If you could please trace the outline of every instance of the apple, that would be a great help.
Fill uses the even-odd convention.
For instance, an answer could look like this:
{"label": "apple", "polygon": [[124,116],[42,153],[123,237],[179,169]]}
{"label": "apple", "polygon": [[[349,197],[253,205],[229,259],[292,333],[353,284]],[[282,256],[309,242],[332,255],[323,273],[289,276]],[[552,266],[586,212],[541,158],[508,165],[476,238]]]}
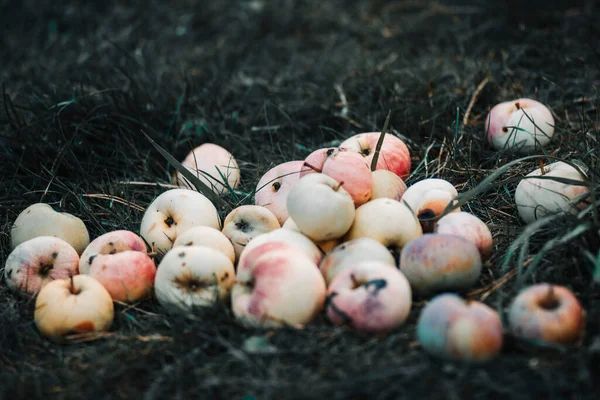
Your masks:
{"label": "apple", "polygon": [[213,248],[223,253],[235,264],[236,258],[234,247],[229,238],[220,231],[212,227],[206,226],[198,226],[188,229],[180,235],[177,238],[173,244],[173,248],[185,246],[204,246]]}
{"label": "apple", "polygon": [[[454,197],[446,191],[433,189],[425,192],[416,210],[416,214],[421,224],[424,233],[429,233],[433,232],[436,223],[445,210],[448,205],[453,201]],[[460,206],[451,210],[450,213],[461,212]]]}
{"label": "apple", "polygon": [[314,151],[307,156],[303,163],[303,167],[300,173],[299,178],[301,178],[309,174],[322,172],[322,170],[326,160],[335,152],[336,148],[321,148]]}
{"label": "apple", "polygon": [[400,269],[409,281],[414,293],[424,297],[441,291],[458,291],[470,288],[477,282],[481,273],[482,265],[481,256],[478,247],[468,240],[458,236],[430,233],[409,242],[402,250],[400,257]]}
{"label": "apple", "polygon": [[303,234],[315,241],[321,241],[334,239],[342,237],[348,230],[352,224],[355,214],[354,201],[348,192],[333,178],[322,173],[314,173],[302,177],[292,187],[288,195],[287,204],[289,214]]}
{"label": "apple", "polygon": [[279,228],[265,234],[258,236],[248,243],[240,255],[238,261],[238,265],[242,263],[249,253],[255,248],[267,243],[282,242],[293,246],[308,256],[315,265],[319,264],[323,257],[323,252],[314,242],[302,233],[286,228]]}
{"label": "apple", "polygon": [[90,241],[89,233],[83,221],[79,218],[71,214],[63,212],[61,213],[55,211],[50,205],[43,203],[37,203],[29,206],[22,211],[16,218],[11,229],[11,245],[13,250],[20,244],[28,240],[41,236],[51,236],[59,238],[67,242],[76,250],[78,254],[81,254]]}
{"label": "apple", "polygon": [[251,240],[260,235],[274,230],[281,227],[277,219],[273,213],[267,209],[263,207],[255,205],[244,205],[236,208],[229,213],[226,217],[223,226],[222,233],[230,240],[234,247],[236,257],[238,258],[244,248]]}
{"label": "apple", "polygon": [[159,264],[154,287],[156,297],[159,303],[168,313],[193,316],[195,309],[201,307],[210,307],[220,302],[225,304],[230,298],[231,290],[236,278],[234,266],[228,257],[216,249],[204,246],[190,246],[188,247],[176,247],[167,252]]}
{"label": "apple", "polygon": [[[411,164],[411,160],[410,153],[406,145],[402,140],[391,134],[386,132],[379,155],[376,170],[382,169],[391,171],[403,179],[407,178],[410,172]],[[364,157],[366,164],[370,167],[373,158],[375,153],[377,143],[381,134],[380,132],[368,132],[355,135],[347,139],[339,145],[339,149],[346,149],[360,154]]]}
{"label": "apple", "polygon": [[585,316],[584,311],[577,297],[567,287],[545,283],[540,283],[528,287],[521,291],[512,302],[508,314],[509,327],[513,335],[519,338],[547,343],[562,344],[571,344],[578,340],[583,333],[585,322]]}
{"label": "apple", "polygon": [[[273,242],[263,244],[253,249],[243,262],[238,263],[237,279],[231,294],[232,309],[237,321],[246,326],[277,328],[285,326],[300,327],[310,322],[322,311],[325,299],[326,289],[326,284],[319,270],[313,261],[304,253],[292,245],[281,242]],[[268,247],[267,251],[261,247]]]}
{"label": "apple", "polygon": [[376,240],[368,237],[363,237],[342,243],[336,247],[322,259],[319,267],[328,285],[342,271],[349,267],[362,262],[371,261],[390,266],[396,268],[396,262],[391,252],[382,244]]}
{"label": "apple", "polygon": [[[370,199],[373,182],[372,172],[359,154],[343,149],[334,149],[332,148],[323,153],[321,148],[313,152],[318,160],[312,161],[311,154],[306,160],[304,165],[310,168],[302,171],[300,178],[312,173],[322,173],[333,178],[339,183],[343,183],[345,189],[351,196],[356,207],[365,203]],[[327,156],[322,160],[323,155]],[[316,163],[316,166],[310,162]]]}
{"label": "apple", "polygon": [[419,215],[426,193],[430,191],[435,191],[433,197],[441,197],[440,193],[436,191],[444,191],[450,196],[446,198],[454,198],[459,195],[456,189],[450,182],[443,179],[433,178],[429,178],[413,183],[415,184],[410,185],[404,193],[401,201],[406,203],[413,211],[415,215]]}
{"label": "apple", "polygon": [[56,342],[64,342],[70,334],[108,331],[114,319],[114,305],[111,296],[101,283],[91,276],[85,275],[76,275],[69,278],[59,278],[50,282],[41,289],[35,302],[34,320],[37,328],[41,334]]}
{"label": "apple", "polygon": [[491,257],[493,249],[493,238],[490,229],[484,222],[474,215],[463,211],[448,213],[438,220],[434,228],[434,232],[440,234],[446,234],[460,236],[470,241],[477,246],[481,255],[482,261],[486,261]]}
{"label": "apple", "polygon": [[67,242],[57,237],[49,236],[38,236],[23,242],[16,246],[8,256],[5,263],[4,272],[5,279],[8,287],[15,291],[19,291],[31,295],[37,295],[41,288],[51,281],[56,279],[65,278],[69,276],[78,274],[79,256],[75,249]]}
{"label": "apple", "polygon": [[407,190],[407,186],[403,180],[398,175],[388,170],[380,169],[372,172],[373,182],[370,201],[379,198],[389,198],[400,201],[405,191]]}
{"label": "apple", "polygon": [[[321,250],[323,254],[327,254],[331,251],[337,246],[343,242],[343,238],[338,238],[329,240],[321,241],[314,241],[315,245]],[[301,233],[301,232],[292,218],[288,218],[283,225],[282,228],[294,230],[295,231]]]}
{"label": "apple", "polygon": [[288,218],[287,203],[287,197],[292,185],[298,181],[300,177],[300,173],[303,168],[304,160],[299,161],[291,161],[279,164],[267,171],[260,179],[256,187],[254,198],[255,204],[266,208],[276,216],[281,226]]}
{"label": "apple", "polygon": [[[238,188],[240,183],[240,171],[237,161],[229,151],[218,145],[211,143],[205,143],[191,150],[181,164],[196,175],[202,182],[212,189],[215,194],[223,194],[229,190],[228,186],[232,189]],[[177,170],[173,175],[173,179],[177,185],[185,189],[196,190],[194,186]]]}
{"label": "apple", "polygon": [[[582,201],[589,193],[589,188],[584,181],[586,177],[575,168],[564,162],[559,161],[543,167],[543,174],[541,168],[534,170],[519,182],[514,195],[514,199],[520,216],[525,223],[529,224],[544,216],[561,212],[575,214],[582,210],[587,205],[587,201]],[[557,181],[552,178],[563,178],[583,183],[580,186]],[[543,176],[544,178],[534,178]]]}
{"label": "apple", "polygon": [[536,100],[525,98],[522,98],[496,104],[490,111],[486,119],[484,128],[488,142],[497,150],[507,149],[522,153],[539,150],[547,145],[551,140],[554,134],[554,119],[548,107]]}
{"label": "apple", "polygon": [[399,254],[402,248],[410,241],[423,235],[422,228],[418,220],[408,207],[404,204],[395,200],[387,198],[381,198],[370,201],[356,209],[356,213],[353,224],[345,237],[345,241],[366,237],[374,239],[390,250],[394,254]]}
{"label": "apple", "polygon": [[363,261],[349,266],[340,272],[331,282],[328,290],[325,309],[328,319],[336,325],[347,324],[352,328],[365,333],[386,333],[404,324],[409,315],[412,304],[412,296],[410,284],[401,272],[388,264],[375,261]]}
{"label": "apple", "polygon": [[476,301],[466,301],[454,293],[443,293],[432,298],[421,312],[417,324],[417,339],[425,351],[437,357],[479,363],[488,361],[496,357],[500,353],[503,343],[503,327],[499,316],[497,312],[483,303]]}
{"label": "apple", "polygon": [[188,229],[197,226],[210,226],[221,231],[221,222],[216,208],[211,201],[199,192],[187,189],[171,189],[164,192],[154,199],[145,212],[141,222],[140,235],[160,257],[170,250],[177,237]]}
{"label": "apple", "polygon": [[98,280],[108,291],[114,300],[129,303],[143,299],[152,293],[156,271],[156,266],[153,260],[147,253],[146,245],[142,238],[133,232],[125,230],[118,230],[103,234],[92,241],[83,253],[79,261],[79,273],[87,274]]}

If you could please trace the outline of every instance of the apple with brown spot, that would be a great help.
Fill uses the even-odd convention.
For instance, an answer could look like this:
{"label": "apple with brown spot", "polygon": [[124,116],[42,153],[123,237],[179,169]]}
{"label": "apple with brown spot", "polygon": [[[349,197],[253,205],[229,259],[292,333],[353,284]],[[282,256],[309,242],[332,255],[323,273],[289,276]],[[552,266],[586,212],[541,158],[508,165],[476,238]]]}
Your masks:
{"label": "apple with brown spot", "polygon": [[222,233],[230,240],[234,247],[236,258],[238,258],[247,244],[256,237],[282,227],[273,213],[267,209],[263,207],[255,205],[244,205],[236,208],[229,213],[226,217],[223,226]]}

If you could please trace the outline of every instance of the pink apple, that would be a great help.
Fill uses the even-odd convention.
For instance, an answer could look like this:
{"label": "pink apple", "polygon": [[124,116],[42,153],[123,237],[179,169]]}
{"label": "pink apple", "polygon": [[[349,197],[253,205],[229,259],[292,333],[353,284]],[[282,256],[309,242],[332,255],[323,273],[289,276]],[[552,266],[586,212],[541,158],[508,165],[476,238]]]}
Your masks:
{"label": "pink apple", "polygon": [[261,178],[256,186],[255,199],[255,204],[266,208],[276,216],[281,226],[288,217],[287,204],[287,196],[291,187],[300,177],[300,173],[303,168],[304,161],[290,161],[278,165],[267,171]]}
{"label": "pink apple", "polygon": [[541,149],[550,142],[554,134],[554,119],[548,107],[536,100],[525,98],[521,98],[497,104],[491,109],[486,119],[484,129],[488,141],[496,150],[508,149],[523,153]]}
{"label": "pink apple", "polygon": [[[299,327],[309,323],[322,311],[325,299],[326,289],[326,284],[319,270],[312,260],[294,246],[279,242],[274,242],[261,245],[252,251],[263,254],[257,257],[249,256],[244,262],[238,264],[237,279],[232,291],[232,307],[235,317],[243,324],[249,326],[276,327],[288,326]],[[269,247],[268,251],[261,250],[262,246]]]}
{"label": "pink apple", "polygon": [[454,235],[462,237],[470,241],[477,246],[481,254],[482,262],[490,258],[493,248],[493,238],[489,228],[484,222],[477,217],[467,212],[461,211],[447,214],[438,220],[434,229],[435,233]]}
{"label": "pink apple", "polygon": [[326,306],[326,314],[329,320],[337,325],[346,324],[354,329],[368,333],[383,333],[388,332],[404,323],[408,317],[412,304],[412,295],[409,283],[402,273],[394,267],[384,263],[371,261],[362,261],[343,269],[331,282],[328,291]]}
{"label": "pink apple", "polygon": [[[403,179],[407,178],[410,172],[411,166],[411,160],[409,151],[405,143],[400,139],[391,134],[386,133],[379,155],[376,170],[383,169],[391,171]],[[360,154],[364,157],[366,163],[370,167],[376,148],[377,143],[381,134],[380,132],[369,132],[355,135],[342,142],[339,147],[340,149],[344,148]]]}
{"label": "pink apple", "polygon": [[13,290],[22,292],[35,296],[48,282],[78,274],[79,256],[76,250],[68,243],[62,239],[51,236],[38,236],[27,240],[16,246],[6,259],[4,274],[7,286]]}

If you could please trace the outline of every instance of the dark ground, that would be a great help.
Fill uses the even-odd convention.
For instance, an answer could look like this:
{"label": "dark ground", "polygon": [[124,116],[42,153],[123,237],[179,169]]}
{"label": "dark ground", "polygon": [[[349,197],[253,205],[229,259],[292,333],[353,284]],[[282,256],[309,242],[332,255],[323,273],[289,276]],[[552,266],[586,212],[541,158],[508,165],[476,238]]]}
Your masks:
{"label": "dark ground", "polygon": [[[413,155],[413,172],[407,184],[428,177],[448,178],[462,192],[473,188],[497,168],[517,157],[492,151],[483,138],[483,119],[492,105],[521,96],[532,97],[549,105],[556,118],[556,137],[547,154],[586,162],[594,182],[598,173],[600,54],[599,7],[592,1],[570,2],[572,9],[546,2],[509,10],[506,2],[352,1],[200,1],[100,2],[95,6],[26,0],[21,2],[0,1],[0,80],[3,88],[0,112],[0,266],[9,254],[10,226],[20,211],[31,203],[44,202],[83,218],[93,238],[115,228],[138,231],[143,209],[163,188],[118,182],[169,182],[170,166],[141,134],[141,128],[180,160],[192,146],[211,141],[227,147],[241,163],[243,184],[238,203],[252,203],[252,191],[261,175],[277,162],[304,158],[310,151],[359,132],[380,130],[389,108],[394,133],[406,139]],[[204,318],[192,322],[164,316],[153,299],[128,307],[118,305],[111,335],[91,341],[58,346],[41,337],[33,324],[33,302],[14,295],[0,283],[0,398],[274,398],[492,399],[496,398],[597,399],[600,392],[600,289],[593,283],[594,259],[599,250],[598,221],[595,208],[580,218],[563,218],[534,232],[524,231],[512,199],[517,178],[537,167],[537,160],[525,161],[512,167],[464,207],[488,223],[496,241],[495,254],[472,295],[502,312],[522,285],[545,280],[569,286],[587,309],[587,334],[578,345],[551,349],[514,341],[507,333],[502,355],[484,366],[470,366],[431,359],[415,342],[415,323],[423,303],[416,303],[408,323],[385,337],[363,337],[319,320],[302,331],[283,330],[270,332],[240,328],[227,310],[210,310]],[[490,78],[471,109],[467,126],[462,124],[471,96],[489,72]],[[259,354],[246,340],[254,334],[267,340],[269,353]],[[195,129],[181,129],[190,118],[200,123]],[[229,195],[230,209],[237,204]]]}

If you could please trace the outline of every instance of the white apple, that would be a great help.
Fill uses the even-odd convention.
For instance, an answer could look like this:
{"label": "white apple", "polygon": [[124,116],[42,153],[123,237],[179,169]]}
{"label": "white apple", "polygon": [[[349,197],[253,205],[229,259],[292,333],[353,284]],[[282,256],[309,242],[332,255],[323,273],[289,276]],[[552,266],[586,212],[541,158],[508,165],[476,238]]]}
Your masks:
{"label": "white apple", "polygon": [[213,248],[223,253],[235,264],[236,258],[234,247],[230,240],[220,231],[214,228],[207,226],[196,226],[187,230],[177,237],[173,245],[173,248],[185,246],[204,246]]}
{"label": "white apple", "polygon": [[287,203],[289,215],[294,221],[303,234],[315,241],[321,241],[340,238],[348,231],[354,219],[355,208],[353,199],[336,180],[322,173],[315,173],[304,176],[290,188]]}
{"label": "white apple", "polygon": [[19,291],[32,295],[36,295],[44,285],[53,280],[67,277],[78,274],[79,256],[74,248],[68,243],[60,238],[49,236],[39,236],[21,243],[7,257],[4,269],[4,275],[8,287],[15,291]]}
{"label": "white apple", "polygon": [[87,275],[76,275],[69,278],[61,278],[50,282],[41,289],[36,299],[34,315],[34,321],[40,333],[54,341],[59,342],[65,341],[66,337],[71,334],[108,331],[114,319],[114,305],[111,296],[101,283],[94,278]]}
{"label": "white apple", "polygon": [[439,191],[443,191],[449,194],[454,199],[458,194],[456,188],[449,182],[443,179],[433,178],[429,178],[416,182],[409,186],[403,195],[401,201],[406,203],[413,211],[417,216],[419,212],[420,207],[426,192],[433,190]]}
{"label": "white apple", "polygon": [[222,233],[230,240],[234,247],[236,257],[238,258],[246,245],[257,236],[272,231],[281,227],[277,219],[273,213],[267,209],[263,207],[255,205],[244,205],[238,207],[230,212],[226,217],[223,226]]}
{"label": "white apple", "polygon": [[245,248],[240,255],[238,260],[238,264],[241,264],[246,256],[253,249],[267,243],[282,242],[293,246],[308,256],[311,261],[318,265],[323,257],[323,253],[319,247],[309,238],[302,233],[286,228],[279,228],[265,234],[258,236],[247,244]]}
{"label": "white apple", "polygon": [[[343,238],[338,238],[329,240],[321,241],[313,241],[317,247],[321,250],[323,254],[327,254],[331,251],[337,246],[343,242]],[[290,229],[295,231],[301,233],[300,229],[298,228],[296,224],[290,216],[285,222],[282,227],[283,228]]]}
{"label": "white apple", "polygon": [[13,249],[25,241],[41,236],[51,236],[59,238],[67,242],[76,250],[78,254],[82,253],[90,241],[89,233],[83,221],[79,218],[71,214],[62,212],[63,213],[56,212],[50,205],[43,203],[36,203],[28,207],[21,212],[15,220],[11,229],[11,244]]}
{"label": "white apple", "polygon": [[373,183],[370,201],[379,198],[389,198],[400,201],[407,188],[407,186],[399,176],[388,170],[380,169],[372,172],[373,179]]}
{"label": "white apple", "polygon": [[221,231],[221,222],[216,208],[211,201],[199,192],[187,189],[170,189],[157,196],[146,210],[141,222],[140,235],[160,257],[170,250],[177,237],[188,229],[197,226],[210,226]]}
{"label": "white apple", "polygon": [[225,303],[229,300],[232,286],[236,279],[234,266],[230,259],[218,250],[203,246],[191,246],[187,247],[177,247],[170,250],[160,262],[155,280],[155,294],[158,301],[169,313],[176,314],[193,315],[196,308],[201,307],[210,307],[220,302]]}

